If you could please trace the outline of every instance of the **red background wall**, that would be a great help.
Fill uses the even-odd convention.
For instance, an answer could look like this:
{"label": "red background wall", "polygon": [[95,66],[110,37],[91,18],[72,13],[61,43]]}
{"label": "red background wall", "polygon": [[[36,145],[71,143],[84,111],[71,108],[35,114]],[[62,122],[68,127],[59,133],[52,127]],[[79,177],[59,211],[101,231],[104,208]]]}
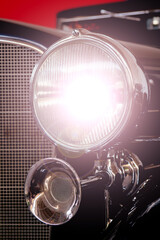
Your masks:
{"label": "red background wall", "polygon": [[4,18],[21,21],[50,27],[55,27],[56,23],[56,13],[60,11],[65,10],[72,8],[83,6],[93,5],[98,4],[108,3],[122,1],[120,0],[25,0],[27,1],[21,0],[0,0],[0,18]]}

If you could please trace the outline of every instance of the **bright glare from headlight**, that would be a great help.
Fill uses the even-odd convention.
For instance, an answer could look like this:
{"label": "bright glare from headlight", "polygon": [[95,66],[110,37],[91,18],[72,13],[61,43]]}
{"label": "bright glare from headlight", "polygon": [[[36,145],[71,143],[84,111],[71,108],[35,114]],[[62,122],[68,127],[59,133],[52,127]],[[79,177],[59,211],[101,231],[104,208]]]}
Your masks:
{"label": "bright glare from headlight", "polygon": [[74,151],[87,151],[94,148],[98,148],[110,141],[117,136],[125,124],[127,117],[127,106],[130,106],[128,82],[129,74],[125,63],[112,47],[102,44],[98,40],[88,39],[70,39],[65,42],[60,42],[48,51],[42,60],[33,76],[32,89],[32,93],[33,109],[39,124],[52,141],[64,149]]}
{"label": "bright glare from headlight", "polygon": [[92,79],[91,80],[89,76],[82,77],[80,75],[80,78],[73,82],[66,88],[66,92],[64,96],[66,107],[70,113],[73,118],[77,121],[84,121],[82,122],[94,120],[101,117],[106,113],[111,114],[114,112],[113,106],[112,89],[108,86],[107,86],[97,78]]}

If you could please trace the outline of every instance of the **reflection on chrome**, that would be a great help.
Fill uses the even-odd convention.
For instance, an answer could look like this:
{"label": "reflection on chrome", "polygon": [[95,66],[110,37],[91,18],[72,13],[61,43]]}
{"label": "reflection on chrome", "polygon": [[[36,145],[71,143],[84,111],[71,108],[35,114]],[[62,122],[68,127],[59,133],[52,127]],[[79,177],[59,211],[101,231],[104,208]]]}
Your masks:
{"label": "reflection on chrome", "polygon": [[70,220],[74,216],[78,209],[80,204],[81,198],[81,192],[80,181],[78,176],[75,171],[70,165],[63,161],[59,159],[55,158],[50,158],[46,159],[43,159],[31,167],[26,180],[25,189],[25,195],[27,203],[31,212],[41,221],[47,224],[53,225],[57,225],[62,224]]}

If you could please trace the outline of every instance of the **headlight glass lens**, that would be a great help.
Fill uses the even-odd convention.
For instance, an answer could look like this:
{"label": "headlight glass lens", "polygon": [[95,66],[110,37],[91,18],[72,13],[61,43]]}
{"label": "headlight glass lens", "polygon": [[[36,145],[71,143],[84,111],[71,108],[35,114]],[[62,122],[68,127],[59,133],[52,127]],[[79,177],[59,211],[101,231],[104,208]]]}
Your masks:
{"label": "headlight glass lens", "polygon": [[66,149],[75,151],[92,149],[109,142],[112,138],[118,134],[119,129],[125,121],[126,108],[128,100],[128,96],[127,75],[122,62],[116,52],[109,46],[104,46],[94,40],[89,40],[75,39],[66,43],[62,43],[53,48],[46,56],[39,66],[33,77],[32,88],[32,92],[33,108],[38,121],[41,127],[50,138],[61,147]]}

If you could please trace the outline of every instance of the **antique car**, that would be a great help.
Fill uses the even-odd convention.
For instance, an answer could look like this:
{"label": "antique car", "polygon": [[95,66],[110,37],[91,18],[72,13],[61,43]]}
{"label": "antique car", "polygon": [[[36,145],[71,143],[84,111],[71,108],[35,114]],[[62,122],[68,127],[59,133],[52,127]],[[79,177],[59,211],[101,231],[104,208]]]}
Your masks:
{"label": "antique car", "polygon": [[0,19],[0,87],[1,91],[0,112],[0,144],[1,148],[0,171],[0,239],[31,239],[35,240],[62,239],[157,239],[159,235],[160,201],[160,89],[160,7],[158,1],[145,2],[129,1],[85,7],[59,12],[57,16],[57,29],[52,29],[4,19]]}

